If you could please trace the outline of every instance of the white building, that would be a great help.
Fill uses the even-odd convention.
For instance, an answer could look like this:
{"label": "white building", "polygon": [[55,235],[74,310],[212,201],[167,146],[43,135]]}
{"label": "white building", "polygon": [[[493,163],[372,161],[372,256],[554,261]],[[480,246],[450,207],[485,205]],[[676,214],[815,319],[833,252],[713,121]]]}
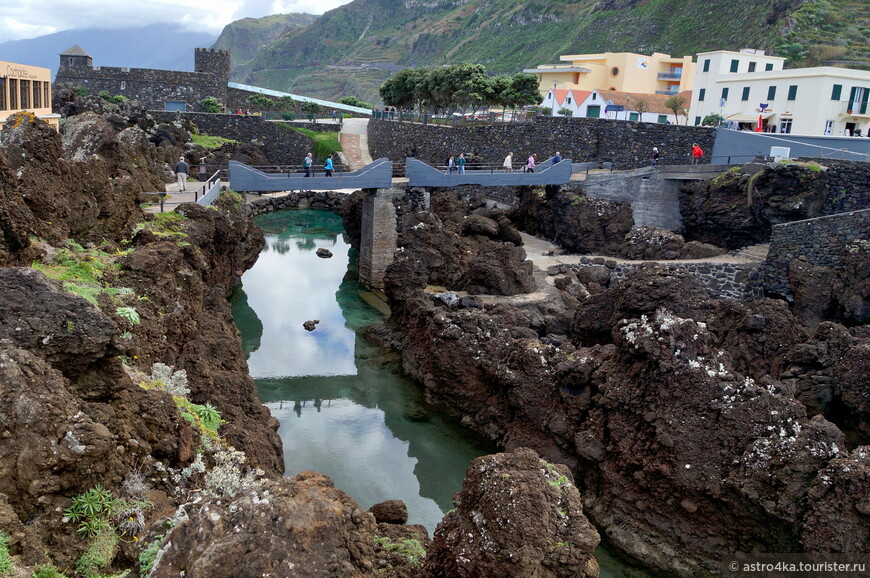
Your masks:
{"label": "white building", "polygon": [[593,90],[578,106],[578,112],[573,116],[658,123],[685,124],[686,120],[685,113],[689,108],[692,92],[686,91],[679,93],[684,103],[684,112],[678,117],[664,104],[670,97],[665,95],[604,90]]}
{"label": "white building", "polygon": [[870,108],[867,101],[870,96],[870,72],[836,67],[820,67],[783,70],[782,66],[784,59],[765,55],[759,51],[718,51],[698,54],[694,96],[689,116],[693,124],[701,124],[703,118],[712,114],[721,114],[732,127],[755,131],[761,119],[762,131],[769,132],[814,135],[867,135],[870,128]]}
{"label": "white building", "polygon": [[551,108],[553,116],[564,116],[558,112],[566,109],[571,112],[570,116],[577,117],[586,115],[581,114],[580,105],[592,92],[572,89],[550,89],[545,96],[540,106],[543,107]]}

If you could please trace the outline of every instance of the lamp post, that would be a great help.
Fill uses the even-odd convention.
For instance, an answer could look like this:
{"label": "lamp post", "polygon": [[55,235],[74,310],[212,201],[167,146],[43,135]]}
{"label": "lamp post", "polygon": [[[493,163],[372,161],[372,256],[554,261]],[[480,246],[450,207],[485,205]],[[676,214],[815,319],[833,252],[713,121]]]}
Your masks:
{"label": "lamp post", "polygon": [[625,114],[625,120],[629,120],[630,100],[630,95],[627,95],[626,109]]}
{"label": "lamp post", "polygon": [[557,82],[555,79],[553,85],[552,98],[553,102],[552,103],[552,116],[556,116],[557,112],[556,105],[557,107],[556,100],[556,92]]}

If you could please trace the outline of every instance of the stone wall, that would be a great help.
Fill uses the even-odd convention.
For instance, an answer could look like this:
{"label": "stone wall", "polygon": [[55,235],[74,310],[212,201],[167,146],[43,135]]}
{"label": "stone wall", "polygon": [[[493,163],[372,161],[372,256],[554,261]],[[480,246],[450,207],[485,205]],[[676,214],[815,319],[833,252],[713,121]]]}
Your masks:
{"label": "stone wall", "polygon": [[443,165],[450,154],[458,155],[461,151],[471,155],[471,161],[501,164],[508,152],[514,152],[515,164],[520,165],[533,152],[538,154],[539,163],[559,150],[563,158],[568,158],[575,162],[613,162],[616,169],[636,168],[648,165],[652,147],[658,147],[661,154],[660,164],[687,164],[691,161],[689,154],[693,142],[697,142],[705,150],[711,150],[716,132],[713,128],[582,118],[540,117],[525,122],[486,124],[456,127],[450,127],[373,119],[368,123],[368,140],[372,158],[387,157],[397,163],[403,163],[405,156],[413,156],[431,164]]}
{"label": "stone wall", "polygon": [[[736,300],[746,302],[763,297],[760,267],[760,263],[741,264],[708,262],[677,263],[659,262],[659,264],[686,272],[698,280],[711,297]],[[641,263],[620,263],[614,260],[601,257],[582,257],[579,264],[553,266],[547,271],[551,275],[577,273],[581,268],[596,267],[610,270],[610,286],[620,283],[639,267],[645,266]]]}
{"label": "stone wall", "polygon": [[92,95],[103,91],[137,100],[148,108],[164,110],[166,102],[184,102],[188,110],[198,110],[200,101],[208,96],[225,101],[229,71],[229,53],[225,51],[205,49],[197,49],[195,56],[196,72],[133,68],[89,66],[90,58],[81,56],[61,58],[61,63],[54,83],[86,87]]}
{"label": "stone wall", "polygon": [[844,265],[844,248],[847,243],[857,239],[870,240],[870,209],[861,210],[823,217],[774,225],[772,231],[769,252],[762,272],[765,292],[789,298],[792,296],[788,277],[790,261],[803,260],[813,265],[841,269]]}
{"label": "stone wall", "polygon": [[259,142],[265,145],[268,157],[273,164],[288,165],[301,165],[303,158],[311,149],[311,141],[300,133],[287,128],[278,123],[265,121],[263,117],[231,114],[191,113],[152,111],[152,115],[157,122],[170,123],[180,119],[188,120],[197,126],[199,133],[219,136],[243,142]]}
{"label": "stone wall", "polygon": [[324,209],[338,212],[343,203],[348,199],[348,194],[331,191],[301,191],[292,193],[279,197],[267,197],[253,201],[247,205],[247,214],[254,217],[258,215],[286,209]]}
{"label": "stone wall", "polygon": [[826,177],[828,189],[833,192],[822,211],[827,214],[861,210],[870,207],[870,162],[845,161],[821,158],[801,158],[800,161],[813,162],[828,167]]}

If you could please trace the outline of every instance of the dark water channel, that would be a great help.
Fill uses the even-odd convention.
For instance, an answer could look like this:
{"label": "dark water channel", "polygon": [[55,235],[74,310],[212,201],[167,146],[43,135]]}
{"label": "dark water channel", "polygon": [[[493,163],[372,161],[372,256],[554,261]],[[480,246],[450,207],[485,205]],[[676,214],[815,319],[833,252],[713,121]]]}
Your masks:
{"label": "dark water channel", "polygon": [[[235,321],[241,332],[246,355],[261,400],[280,422],[279,434],[284,444],[285,475],[291,476],[306,469],[321,472],[366,509],[382,500],[401,499],[408,505],[409,523],[424,524],[431,536],[444,514],[453,509],[452,494],[460,490],[466,468],[475,457],[496,451],[492,444],[463,428],[424,401],[419,387],[401,373],[396,357],[368,343],[359,332],[362,328],[382,321],[382,315],[364,299],[365,293],[357,280],[354,252],[343,239],[341,217],[327,211],[300,210],[279,212],[258,216],[255,222],[265,231],[266,245],[254,267],[246,273],[231,299]],[[628,576],[626,569],[601,552],[602,576]],[[314,331],[305,331],[303,321],[320,320]],[[317,257],[315,250],[325,248],[334,254],[328,259]]]}

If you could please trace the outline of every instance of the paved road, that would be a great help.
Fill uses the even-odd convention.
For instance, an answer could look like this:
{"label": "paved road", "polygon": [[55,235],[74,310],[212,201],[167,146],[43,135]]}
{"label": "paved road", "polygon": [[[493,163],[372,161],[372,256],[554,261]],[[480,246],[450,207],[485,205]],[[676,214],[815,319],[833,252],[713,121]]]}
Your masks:
{"label": "paved road", "polygon": [[342,148],[343,155],[351,171],[359,169],[372,162],[368,147],[367,132],[368,118],[346,118],[343,123],[339,137]]}

